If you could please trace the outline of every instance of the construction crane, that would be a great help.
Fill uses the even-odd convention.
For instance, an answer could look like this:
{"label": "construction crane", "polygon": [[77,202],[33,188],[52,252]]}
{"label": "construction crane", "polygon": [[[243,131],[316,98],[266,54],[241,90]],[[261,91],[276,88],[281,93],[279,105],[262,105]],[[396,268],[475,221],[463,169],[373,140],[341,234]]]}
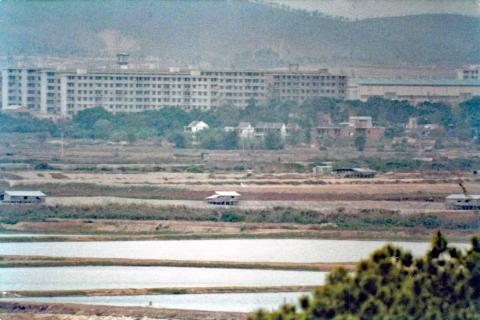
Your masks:
{"label": "construction crane", "polygon": [[466,197],[468,194],[466,187],[465,188],[463,180],[460,180],[458,183],[458,184],[462,190],[463,193]]}

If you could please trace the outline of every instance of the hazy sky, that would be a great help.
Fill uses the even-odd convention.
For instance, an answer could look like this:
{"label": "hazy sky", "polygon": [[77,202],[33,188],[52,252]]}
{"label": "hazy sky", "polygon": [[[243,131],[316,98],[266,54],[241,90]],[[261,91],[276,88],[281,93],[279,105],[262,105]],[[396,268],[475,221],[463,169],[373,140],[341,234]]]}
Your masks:
{"label": "hazy sky", "polygon": [[329,15],[345,17],[351,19],[360,19],[376,17],[409,15],[414,14],[441,13],[451,13],[467,15],[480,16],[480,0],[267,0],[265,1],[283,4],[296,8],[311,10],[317,10]]}

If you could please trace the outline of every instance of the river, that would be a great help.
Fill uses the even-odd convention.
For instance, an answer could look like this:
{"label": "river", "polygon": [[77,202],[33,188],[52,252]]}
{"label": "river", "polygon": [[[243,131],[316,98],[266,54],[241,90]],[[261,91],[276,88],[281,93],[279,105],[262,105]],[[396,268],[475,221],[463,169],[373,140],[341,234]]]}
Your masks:
{"label": "river", "polygon": [[0,291],[27,290],[65,290],[88,289],[135,288],[201,287],[253,286],[285,286],[308,285],[319,285],[323,284],[326,273],[310,271],[292,271],[240,269],[172,267],[114,267],[97,266],[93,267],[38,267],[0,268]]}
{"label": "river", "polygon": [[[194,260],[209,261],[231,261],[252,262],[257,261],[280,262],[346,262],[357,261],[368,256],[371,252],[384,246],[387,242],[383,241],[335,240],[291,239],[223,239],[221,240],[163,240],[141,241],[98,241],[76,242],[72,241],[58,242],[6,242],[0,243],[0,255],[30,255],[76,257],[121,258],[144,259]],[[429,246],[429,242],[393,242],[393,243],[411,251],[415,255],[423,254]],[[455,244],[464,248],[467,244]]]}

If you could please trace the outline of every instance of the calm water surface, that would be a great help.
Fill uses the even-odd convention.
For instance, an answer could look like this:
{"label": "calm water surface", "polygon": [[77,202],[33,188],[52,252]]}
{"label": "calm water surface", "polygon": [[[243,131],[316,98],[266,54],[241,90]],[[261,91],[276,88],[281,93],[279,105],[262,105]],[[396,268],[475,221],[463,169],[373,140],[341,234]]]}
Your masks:
{"label": "calm water surface", "polygon": [[[0,243],[0,255],[32,255],[78,257],[130,258],[139,259],[207,260],[228,261],[264,261],[287,262],[345,262],[356,261],[367,257],[374,250],[383,247],[387,242],[381,241],[335,240],[273,239],[225,239],[223,240],[179,240],[157,241],[128,241],[56,242],[10,243]],[[429,242],[393,242],[418,255],[423,254],[429,246]],[[467,244],[457,244],[464,248]]]}
{"label": "calm water surface", "polygon": [[40,267],[38,268],[0,268],[0,291],[21,290],[60,290],[83,289],[116,288],[151,288],[174,287],[206,287],[229,286],[270,286],[293,285],[319,285],[324,283],[325,272],[236,269],[165,267]]}
{"label": "calm water surface", "polygon": [[[0,233],[0,239],[2,238],[21,237],[40,237],[38,238],[45,237],[51,237],[55,236],[70,237],[78,236],[80,235],[68,234],[49,234],[31,233]],[[82,234],[79,236],[86,236],[86,234]]]}

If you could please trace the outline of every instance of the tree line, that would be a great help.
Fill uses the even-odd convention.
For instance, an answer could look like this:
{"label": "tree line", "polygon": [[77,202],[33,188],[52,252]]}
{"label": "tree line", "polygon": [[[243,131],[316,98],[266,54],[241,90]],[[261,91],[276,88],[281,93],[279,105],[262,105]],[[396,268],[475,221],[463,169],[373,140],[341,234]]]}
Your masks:
{"label": "tree line", "polygon": [[[457,106],[451,106],[439,103],[424,103],[414,106],[405,101],[395,101],[378,98],[372,98],[365,102],[336,100],[332,98],[313,98],[299,104],[274,100],[262,105],[251,102],[245,109],[226,107],[203,111],[195,110],[189,112],[173,107],[158,110],[133,113],[111,113],[100,107],[80,111],[70,119],[57,122],[32,118],[17,118],[0,112],[0,132],[21,132],[40,133],[44,135],[56,137],[62,133],[69,138],[89,138],[132,142],[136,140],[145,140],[157,138],[167,139],[178,147],[189,147],[194,144],[207,149],[266,148],[275,149],[282,148],[284,144],[311,143],[311,129],[317,126],[347,121],[350,115],[371,116],[376,124],[385,127],[386,139],[404,135],[405,125],[411,117],[416,117],[420,125],[429,123],[440,125],[447,129],[450,136],[466,139],[477,139],[480,128],[480,98],[471,99]],[[259,122],[278,122],[296,124],[302,129],[289,135],[285,141],[281,141],[273,133],[261,140],[241,141],[235,132],[224,132],[224,126],[237,126],[241,120],[255,124]],[[207,123],[211,129],[199,134],[196,141],[192,141],[191,135],[184,134],[184,127],[194,120],[201,120]],[[355,143],[359,149],[363,149],[365,142],[359,137]]]}

